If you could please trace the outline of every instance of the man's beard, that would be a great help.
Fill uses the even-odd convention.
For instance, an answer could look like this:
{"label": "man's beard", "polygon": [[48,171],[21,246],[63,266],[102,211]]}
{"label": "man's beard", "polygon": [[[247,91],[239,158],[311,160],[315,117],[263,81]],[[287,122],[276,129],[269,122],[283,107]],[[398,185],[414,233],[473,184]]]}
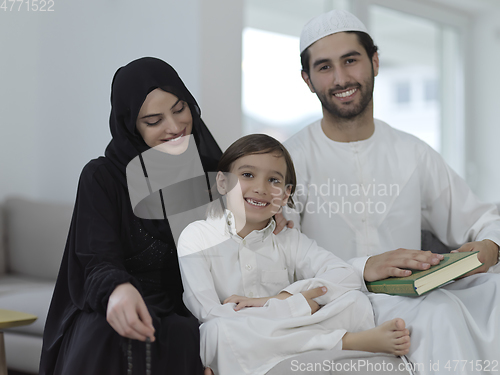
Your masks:
{"label": "man's beard", "polygon": [[[327,94],[316,92],[319,99],[322,104],[323,108],[327,111],[334,117],[345,120],[352,120],[364,112],[373,98],[374,78],[374,73],[372,67],[372,76],[360,85],[359,83],[353,84],[349,84],[344,87],[336,86],[335,88],[327,90]],[[346,90],[353,88],[357,88],[361,97],[358,104],[354,106],[344,106],[341,102],[339,106],[334,102],[333,95],[333,91]]]}

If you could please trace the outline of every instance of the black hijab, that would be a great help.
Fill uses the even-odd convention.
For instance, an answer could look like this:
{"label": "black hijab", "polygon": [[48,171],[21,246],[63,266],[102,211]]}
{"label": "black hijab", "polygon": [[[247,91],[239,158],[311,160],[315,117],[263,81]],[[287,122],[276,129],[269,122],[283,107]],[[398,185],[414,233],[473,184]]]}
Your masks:
{"label": "black hijab", "polygon": [[[150,148],[136,129],[136,121],[141,107],[150,92],[159,88],[176,96],[188,104],[193,118],[193,125],[192,132],[205,173],[211,171],[215,172],[222,153],[215,140],[200,117],[201,111],[196,101],[173,68],[165,62],[156,58],[146,57],[134,61],[121,68],[116,72],[112,82],[110,128],[113,139],[106,148],[105,155],[112,163],[115,168],[111,172],[120,183],[127,187],[126,169],[129,162],[142,153]],[[169,227],[165,220],[150,220],[142,219],[142,223],[148,232],[155,237],[167,242],[171,242],[172,238]]]}

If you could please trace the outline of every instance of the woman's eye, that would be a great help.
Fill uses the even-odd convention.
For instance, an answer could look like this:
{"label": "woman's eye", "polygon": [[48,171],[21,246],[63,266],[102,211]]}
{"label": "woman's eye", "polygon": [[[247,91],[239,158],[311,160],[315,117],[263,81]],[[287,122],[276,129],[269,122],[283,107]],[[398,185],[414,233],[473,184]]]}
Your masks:
{"label": "woman's eye", "polygon": [[179,105],[180,103],[180,108],[178,108],[172,113],[177,114],[183,112],[186,107],[186,103],[184,102],[180,102]]}
{"label": "woman's eye", "polygon": [[158,124],[161,120],[161,119],[156,120],[158,121],[152,122],[146,122],[146,125],[149,126],[153,126]]}
{"label": "woman's eye", "polygon": [[247,173],[242,173],[242,176],[248,178],[250,178],[254,176],[250,173],[246,172]]}

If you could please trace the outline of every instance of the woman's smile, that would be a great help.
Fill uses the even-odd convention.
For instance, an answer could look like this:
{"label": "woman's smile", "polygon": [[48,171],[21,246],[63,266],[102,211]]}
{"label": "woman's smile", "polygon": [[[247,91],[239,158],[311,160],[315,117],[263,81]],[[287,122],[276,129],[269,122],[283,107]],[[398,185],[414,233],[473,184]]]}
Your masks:
{"label": "woman's smile", "polygon": [[183,128],[185,129],[181,132],[171,137],[161,139],[161,142],[167,142],[172,145],[176,145],[181,143],[185,141],[185,137],[187,130],[187,128]]}
{"label": "woman's smile", "polygon": [[193,121],[189,105],[171,93],[162,90],[158,88],[150,92],[147,96],[140,110],[136,124],[136,128],[141,135],[146,144],[150,147],[154,147],[162,145],[175,146],[183,144],[186,140],[185,137],[192,133]]}

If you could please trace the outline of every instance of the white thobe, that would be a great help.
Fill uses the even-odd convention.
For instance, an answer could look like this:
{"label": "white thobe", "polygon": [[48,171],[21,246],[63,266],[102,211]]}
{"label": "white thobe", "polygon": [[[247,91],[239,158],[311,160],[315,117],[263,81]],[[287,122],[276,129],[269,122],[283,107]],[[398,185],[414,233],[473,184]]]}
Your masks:
{"label": "white thobe", "polygon": [[[303,233],[317,241],[320,246],[336,244],[327,248],[351,264],[362,274],[368,257],[398,248],[421,249],[421,229],[429,229],[447,246],[457,248],[467,242],[489,239],[500,245],[500,220],[496,205],[481,203],[465,183],[431,147],[412,135],[396,130],[379,120],[375,120],[375,132],[369,139],[356,142],[336,142],[328,138],[322,130],[320,121],[315,122],[292,137],[285,144],[294,161],[298,182],[296,200],[298,211],[286,210],[285,215],[300,227]],[[500,360],[500,275],[494,274],[467,278],[418,298],[410,298],[371,294],[377,324],[396,316],[403,318],[412,330],[412,344],[409,357],[415,362],[425,364],[422,373],[437,373],[428,365],[443,359]],[[489,270],[498,272],[500,268],[498,264]],[[487,310],[478,312],[478,305]]]}
{"label": "white thobe", "polygon": [[[264,374],[282,360],[303,352],[320,349],[342,349],[341,339],[346,332],[356,332],[374,327],[373,312],[368,298],[359,291],[362,284],[361,276],[348,264],[328,251],[323,249],[296,229],[283,230],[279,235],[274,235],[275,221],[271,220],[266,228],[251,233],[243,239],[236,234],[234,220],[230,211],[226,211],[223,218],[211,218],[193,223],[184,230],[179,239],[179,260],[184,288],[183,298],[186,305],[202,324],[200,328],[201,340],[200,352],[203,364],[212,368],[216,374]],[[294,295],[284,300],[272,298],[262,307],[245,308],[234,312],[235,303],[221,304],[224,300],[234,294],[254,298],[274,296],[285,290]],[[308,302],[300,292],[323,285],[328,288],[327,293],[315,300],[323,307],[312,315]]]}

